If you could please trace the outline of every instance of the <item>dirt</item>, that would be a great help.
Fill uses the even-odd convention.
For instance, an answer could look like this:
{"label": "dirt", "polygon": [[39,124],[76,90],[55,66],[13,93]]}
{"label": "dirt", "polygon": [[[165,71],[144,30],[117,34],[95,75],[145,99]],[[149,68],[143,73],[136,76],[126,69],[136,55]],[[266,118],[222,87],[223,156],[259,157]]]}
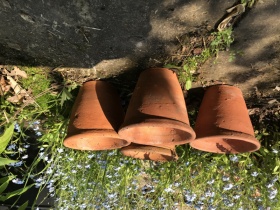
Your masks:
{"label": "dirt", "polygon": [[[230,50],[225,52],[220,52],[217,58],[210,60],[204,64],[200,70],[200,81],[206,84],[217,81],[235,85],[241,88],[244,94],[247,99],[252,98],[261,97],[267,102],[272,103],[273,98],[279,101],[280,97],[279,91],[280,81],[280,22],[276,20],[280,19],[280,6],[278,1],[267,1],[258,1],[257,3],[239,23],[234,29],[234,37],[235,41],[232,45]],[[229,60],[234,56],[233,62]]]}
{"label": "dirt", "polygon": [[[112,82],[131,92],[140,73],[143,69],[153,66],[161,66],[178,48],[179,43],[177,38],[189,34],[206,25],[208,30],[214,31],[217,25],[226,14],[226,10],[240,2],[236,1],[208,0],[167,0],[163,1],[157,0],[146,2],[147,1],[73,0],[69,1],[61,0],[55,2],[50,0],[32,1],[26,1],[0,0],[0,64],[11,65],[24,65],[41,66],[54,69],[66,78],[80,83],[90,79],[108,79]],[[280,69],[280,11],[279,0],[258,0],[251,10],[246,10],[245,14],[234,28],[234,36],[235,40],[229,51],[220,52],[217,58],[207,61],[199,70],[199,80],[193,86],[197,88],[222,82],[232,84],[241,88],[246,98],[253,104],[256,99],[262,98],[261,103],[267,104],[275,99],[274,103],[279,103]],[[229,61],[235,53],[235,61]]]}

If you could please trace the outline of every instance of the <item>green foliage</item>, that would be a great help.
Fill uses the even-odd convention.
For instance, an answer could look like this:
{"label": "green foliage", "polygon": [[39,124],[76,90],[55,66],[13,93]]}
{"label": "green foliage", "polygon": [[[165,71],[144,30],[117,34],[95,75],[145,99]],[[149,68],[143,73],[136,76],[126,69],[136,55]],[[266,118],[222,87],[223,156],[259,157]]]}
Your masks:
{"label": "green foliage", "polygon": [[254,3],[255,5],[255,0],[241,0],[241,4],[245,4],[246,6],[250,8],[253,7]]}
{"label": "green foliage", "polygon": [[8,144],[11,139],[12,136],[14,131],[14,124],[11,124],[4,132],[2,136],[0,136],[0,153],[1,155],[3,151],[4,151]]}
{"label": "green foliage", "polygon": [[8,177],[4,177],[0,179],[0,185],[1,183],[0,188],[0,195],[4,192],[8,185],[10,180],[12,180],[13,176],[6,176]]}
{"label": "green foliage", "polygon": [[25,210],[27,208],[29,201],[27,201],[19,207],[18,210]]}
{"label": "green foliage", "polygon": [[31,90],[33,96],[36,102],[39,106],[41,111],[42,110],[47,110],[50,105],[50,101],[51,103],[56,97],[55,95],[51,94],[50,87],[51,83],[51,79],[48,76],[48,70],[42,68],[28,67],[21,67],[21,69],[27,73],[28,77],[21,80],[22,86],[25,90]]}
{"label": "green foliage", "polygon": [[73,82],[69,84],[63,86],[62,90],[59,95],[58,97],[60,102],[60,106],[63,107],[63,105],[64,105],[66,101],[72,100],[73,96],[72,97],[71,91],[77,88],[77,84]]}
{"label": "green foliage", "polygon": [[[199,68],[204,63],[210,58],[216,56],[218,56],[218,52],[220,51],[229,50],[230,45],[231,45],[234,40],[232,36],[232,28],[231,28],[224,29],[226,30],[211,33],[211,37],[213,37],[212,41],[205,47],[199,55],[196,55],[188,56],[183,59],[179,62],[179,65],[177,64],[170,63],[165,65],[166,68],[175,69],[178,73],[179,80],[183,85],[184,83],[184,88],[185,90],[189,90],[192,86],[192,82],[196,79],[194,75],[192,74],[196,73]],[[231,56],[230,59],[234,59],[235,54],[231,52]]]}
{"label": "green foliage", "polygon": [[14,196],[20,195],[24,193],[33,186],[36,184],[32,184],[28,186],[26,186],[18,190],[13,191],[8,193],[3,193],[3,195],[0,195],[0,201],[7,201],[5,200],[9,199]]}
{"label": "green foliage", "polygon": [[230,46],[234,40],[232,36],[232,28],[228,28],[222,31],[217,32],[213,32],[212,34],[215,38],[214,39],[210,44],[209,48],[210,48],[211,53],[217,56],[219,51],[228,50]]}
{"label": "green foliage", "polygon": [[0,157],[0,166],[2,166],[17,162],[17,161],[9,159],[10,158],[6,158]]}

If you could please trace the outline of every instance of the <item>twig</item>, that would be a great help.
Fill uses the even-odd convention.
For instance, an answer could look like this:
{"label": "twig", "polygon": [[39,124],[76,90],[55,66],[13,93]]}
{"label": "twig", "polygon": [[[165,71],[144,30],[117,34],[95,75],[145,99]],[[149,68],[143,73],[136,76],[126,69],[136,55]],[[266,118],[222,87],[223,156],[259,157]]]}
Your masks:
{"label": "twig", "polygon": [[101,29],[93,27],[81,26],[84,28],[95,30],[101,30]]}
{"label": "twig", "polygon": [[[5,111],[3,111],[5,117],[8,124],[10,122],[7,116]],[[2,126],[2,125],[1,124],[1,126]]]}

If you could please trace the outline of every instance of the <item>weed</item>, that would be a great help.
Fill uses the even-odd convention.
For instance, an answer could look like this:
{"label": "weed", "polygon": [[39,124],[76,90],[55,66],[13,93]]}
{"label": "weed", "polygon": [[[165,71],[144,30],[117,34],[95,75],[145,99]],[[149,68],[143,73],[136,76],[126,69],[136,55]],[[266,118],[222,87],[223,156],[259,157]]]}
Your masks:
{"label": "weed", "polygon": [[[175,69],[178,74],[178,77],[185,90],[189,90],[192,86],[192,82],[195,81],[196,77],[195,75],[197,71],[202,65],[204,63],[210,58],[218,55],[219,51],[228,50],[231,44],[234,40],[232,36],[232,28],[228,28],[224,30],[217,32],[213,32],[208,35],[202,35],[209,37],[205,39],[206,38],[202,37],[203,43],[201,45],[201,52],[195,55],[190,53],[188,56],[179,56],[178,58],[172,59],[170,64],[170,58],[167,62],[165,66],[166,68]],[[190,45],[187,43],[179,42],[183,45],[182,47],[182,52],[185,47],[184,45]],[[234,53],[232,53],[231,59],[234,59]],[[206,42],[205,40],[207,40],[207,44]]]}

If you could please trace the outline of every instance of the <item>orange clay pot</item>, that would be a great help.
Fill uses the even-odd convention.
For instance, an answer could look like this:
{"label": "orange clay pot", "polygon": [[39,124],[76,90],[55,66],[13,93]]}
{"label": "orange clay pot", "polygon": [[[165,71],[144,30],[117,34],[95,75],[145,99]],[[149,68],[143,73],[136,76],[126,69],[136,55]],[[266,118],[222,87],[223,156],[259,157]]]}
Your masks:
{"label": "orange clay pot", "polygon": [[140,76],[134,91],[123,123],[119,131],[119,135],[130,142],[147,145],[163,145],[171,143],[175,145],[184,144],[194,139],[195,138],[195,134],[193,130],[189,125],[189,121],[186,107],[182,91],[176,75],[173,71],[165,68],[154,68],[143,71]]}
{"label": "orange clay pot", "polygon": [[199,111],[195,126],[195,130],[197,138],[189,144],[193,147],[200,150],[217,153],[235,153],[250,152],[258,150],[260,147],[260,143],[254,136],[254,131],[251,123],[243,96],[241,91],[239,88],[227,85],[218,85],[209,87],[206,91],[201,105]]}
{"label": "orange clay pot", "polygon": [[128,146],[124,147],[120,150],[123,155],[130,157],[144,160],[148,160],[164,162],[177,160],[179,158],[178,157],[175,150],[175,145],[166,145],[162,146],[162,145],[157,146],[145,145],[135,144],[133,143]]}
{"label": "orange clay pot", "polygon": [[80,89],[71,114],[67,135],[64,141],[64,145],[70,148],[82,150],[104,150],[120,148],[129,144],[127,141],[120,138],[116,131],[117,131],[124,119],[124,113],[122,109],[119,97],[111,86],[105,82],[101,81],[91,81],[83,84],[83,85]]}

